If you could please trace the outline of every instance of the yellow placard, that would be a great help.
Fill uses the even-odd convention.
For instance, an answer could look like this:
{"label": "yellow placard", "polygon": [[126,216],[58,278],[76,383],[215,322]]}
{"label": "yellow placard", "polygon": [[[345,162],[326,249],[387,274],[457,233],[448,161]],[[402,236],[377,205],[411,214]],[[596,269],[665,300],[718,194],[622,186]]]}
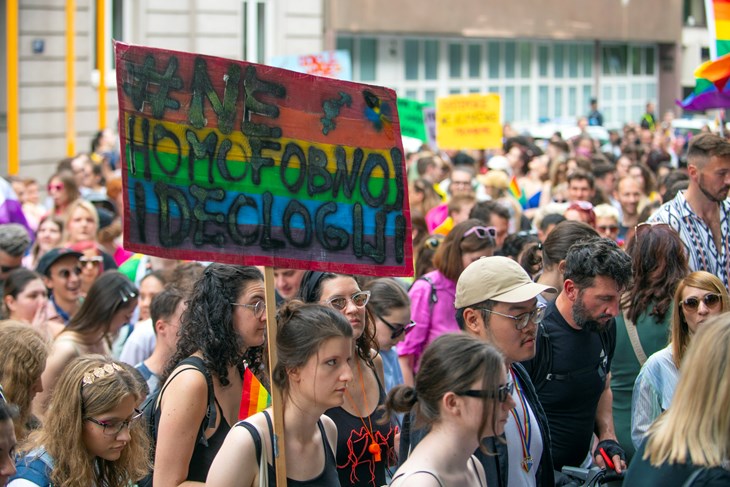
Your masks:
{"label": "yellow placard", "polygon": [[438,147],[442,149],[486,149],[502,147],[502,127],[500,119],[500,96],[494,93],[484,94],[452,95],[445,97],[438,98],[436,105],[436,135]]}

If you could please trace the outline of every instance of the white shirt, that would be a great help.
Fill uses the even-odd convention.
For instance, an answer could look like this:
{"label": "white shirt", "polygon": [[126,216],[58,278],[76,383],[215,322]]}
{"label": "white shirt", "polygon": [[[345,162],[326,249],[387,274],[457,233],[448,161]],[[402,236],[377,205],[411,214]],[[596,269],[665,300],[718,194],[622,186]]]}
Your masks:
{"label": "white shirt", "polygon": [[536,474],[539,467],[543,449],[542,438],[539,424],[535,415],[527,400],[523,402],[527,407],[531,434],[529,454],[532,459],[532,465],[528,473],[522,469],[523,455],[522,442],[515,416],[519,418],[524,434],[524,410],[518,392],[518,386],[516,382],[512,397],[517,406],[509,413],[505,429],[508,451],[508,487],[523,487],[536,485]]}

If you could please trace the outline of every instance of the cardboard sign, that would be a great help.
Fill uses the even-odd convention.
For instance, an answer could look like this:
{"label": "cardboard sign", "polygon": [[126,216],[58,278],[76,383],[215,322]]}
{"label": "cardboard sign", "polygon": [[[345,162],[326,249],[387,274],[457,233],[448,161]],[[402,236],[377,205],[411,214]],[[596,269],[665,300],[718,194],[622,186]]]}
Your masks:
{"label": "cardboard sign", "polygon": [[401,131],[403,136],[411,137],[420,140],[423,142],[428,142],[424,120],[424,109],[428,104],[405,98],[399,98],[397,101],[399,116],[401,124]]}
{"label": "cardboard sign", "polygon": [[437,131],[436,131],[438,147],[442,149],[483,149],[498,148],[502,146],[502,128],[500,120],[500,98],[498,94],[484,94],[453,95],[437,99],[436,114]]}
{"label": "cardboard sign", "polygon": [[267,62],[272,66],[283,68],[298,72],[350,81],[352,78],[352,71],[350,55],[348,51],[344,50],[339,50],[335,51],[329,51],[312,54],[293,56],[278,56],[270,58]]}
{"label": "cardboard sign", "polygon": [[385,276],[408,276],[413,272],[410,217],[405,171],[395,93],[390,89],[307,75],[261,65],[194,54],[115,43],[125,199],[124,246],[130,250],[163,257]]}

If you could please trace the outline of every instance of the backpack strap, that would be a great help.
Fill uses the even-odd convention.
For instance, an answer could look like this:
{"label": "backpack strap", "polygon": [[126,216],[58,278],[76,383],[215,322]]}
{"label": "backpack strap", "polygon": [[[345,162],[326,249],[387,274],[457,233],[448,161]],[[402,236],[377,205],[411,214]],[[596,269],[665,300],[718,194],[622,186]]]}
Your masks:
{"label": "backpack strap", "polygon": [[425,281],[429,284],[430,288],[429,304],[431,308],[438,302],[438,298],[435,285],[433,281],[429,276],[423,275],[416,279],[411,285],[409,289],[413,287],[413,284],[419,280]]}

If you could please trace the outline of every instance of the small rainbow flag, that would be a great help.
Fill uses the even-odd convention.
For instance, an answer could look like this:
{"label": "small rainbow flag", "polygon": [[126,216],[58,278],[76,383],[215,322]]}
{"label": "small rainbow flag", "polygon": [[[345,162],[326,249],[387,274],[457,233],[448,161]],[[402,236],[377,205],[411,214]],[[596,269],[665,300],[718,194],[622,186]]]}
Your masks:
{"label": "small rainbow flag", "polygon": [[519,202],[523,209],[527,207],[528,202],[526,197],[524,193],[518,184],[515,176],[512,176],[509,186],[509,190],[513,197]]}
{"label": "small rainbow flag", "polygon": [[713,108],[730,108],[730,90],[728,90],[727,82],[730,77],[730,0],[705,0],[709,35],[710,55],[711,59],[701,65],[695,70],[696,86],[693,92],[684,100],[676,103],[684,109],[692,111],[701,111]]}
{"label": "small rainbow flag", "polygon": [[244,375],[242,398],[239,413],[239,420],[245,419],[265,409],[271,405],[271,396],[267,390],[250,370],[249,368],[245,368]]}

